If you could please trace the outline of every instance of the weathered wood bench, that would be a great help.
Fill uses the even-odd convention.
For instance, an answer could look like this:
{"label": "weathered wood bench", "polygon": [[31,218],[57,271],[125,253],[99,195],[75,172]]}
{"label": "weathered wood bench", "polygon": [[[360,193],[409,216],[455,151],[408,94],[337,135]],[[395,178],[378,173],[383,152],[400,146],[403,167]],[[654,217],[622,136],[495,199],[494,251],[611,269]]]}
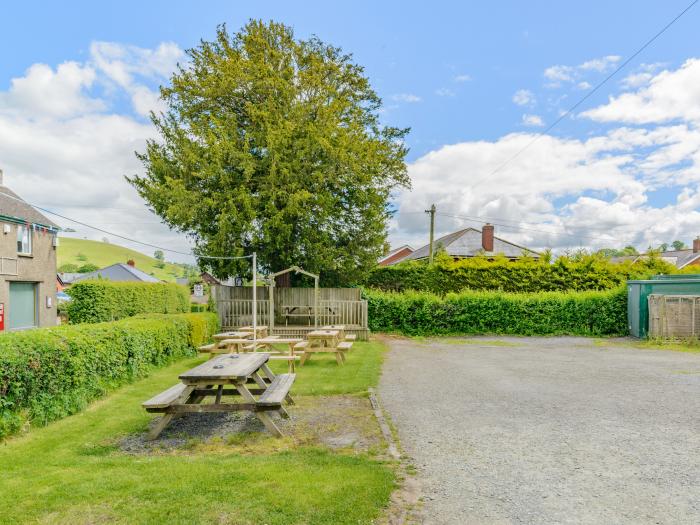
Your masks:
{"label": "weathered wood bench", "polygon": [[[287,374],[278,374],[257,401],[257,405],[261,407],[281,407],[282,402],[286,400],[290,404],[294,404],[289,392],[296,378],[296,374],[289,373]],[[288,414],[283,410],[282,416],[288,417]]]}
{"label": "weathered wood bench", "polygon": [[345,341],[354,341],[357,339],[357,335],[355,334],[346,334],[345,337]]}

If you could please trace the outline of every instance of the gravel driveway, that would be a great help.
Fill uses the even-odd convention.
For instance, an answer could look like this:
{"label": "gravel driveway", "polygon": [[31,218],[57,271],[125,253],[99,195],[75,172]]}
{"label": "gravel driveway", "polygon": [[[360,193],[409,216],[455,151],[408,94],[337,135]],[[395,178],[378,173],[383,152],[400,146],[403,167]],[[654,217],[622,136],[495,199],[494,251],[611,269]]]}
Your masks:
{"label": "gravel driveway", "polygon": [[599,347],[593,340],[574,338],[494,338],[444,339],[424,340],[388,339],[390,350],[380,384],[381,401],[397,427],[404,451],[414,459],[425,500],[424,523],[588,523],[592,524],[623,523],[700,523],[700,354],[638,349],[625,342],[611,342]]}

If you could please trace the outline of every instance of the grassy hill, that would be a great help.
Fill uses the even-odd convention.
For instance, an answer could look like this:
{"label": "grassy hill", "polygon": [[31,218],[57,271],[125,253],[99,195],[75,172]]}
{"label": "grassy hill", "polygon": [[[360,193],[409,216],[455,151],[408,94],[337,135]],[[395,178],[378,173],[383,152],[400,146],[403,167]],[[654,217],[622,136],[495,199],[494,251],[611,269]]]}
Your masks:
{"label": "grassy hill", "polygon": [[[61,237],[57,253],[58,266],[67,263],[73,263],[79,266],[90,262],[101,268],[116,263],[125,263],[130,259],[134,260],[137,268],[159,279],[174,282],[177,277],[181,277],[183,273],[183,268],[175,264],[167,263],[163,269],[155,267],[158,261],[154,258],[143,254],[137,251],[114,244],[89,240]],[[85,260],[80,260],[82,255]]]}

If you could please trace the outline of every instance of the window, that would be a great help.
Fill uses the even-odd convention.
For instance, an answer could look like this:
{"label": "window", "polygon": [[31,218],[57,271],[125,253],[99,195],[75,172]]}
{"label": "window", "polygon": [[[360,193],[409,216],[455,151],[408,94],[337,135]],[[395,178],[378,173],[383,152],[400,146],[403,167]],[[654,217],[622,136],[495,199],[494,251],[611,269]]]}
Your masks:
{"label": "window", "polygon": [[18,225],[17,230],[17,252],[20,254],[32,254],[31,237],[31,228],[27,225]]}

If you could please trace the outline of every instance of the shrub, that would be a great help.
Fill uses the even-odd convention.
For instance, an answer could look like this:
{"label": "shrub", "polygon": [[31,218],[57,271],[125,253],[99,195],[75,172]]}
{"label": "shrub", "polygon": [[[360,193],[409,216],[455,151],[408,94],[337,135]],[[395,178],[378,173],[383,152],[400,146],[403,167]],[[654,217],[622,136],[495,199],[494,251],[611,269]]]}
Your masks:
{"label": "shrub", "polygon": [[658,273],[676,273],[674,267],[658,258],[651,258],[637,262],[613,263],[601,256],[560,257],[553,263],[526,258],[511,261],[504,257],[489,258],[479,257],[454,261],[449,256],[437,257],[433,266],[421,261],[412,261],[391,266],[375,268],[365,283],[367,287],[390,291],[400,291],[411,290],[426,291],[442,295],[467,289],[476,290],[501,290],[506,292],[575,291],[613,289],[634,278],[645,278]]}
{"label": "shrub", "polygon": [[84,264],[77,268],[77,272],[80,273],[88,273],[93,272],[99,270],[99,268],[97,265],[88,262]]}
{"label": "shrub", "polygon": [[206,314],[152,315],[107,323],[71,325],[2,334],[0,338],[0,438],[16,431],[27,423],[41,425],[80,411],[90,402],[117,386],[146,375],[152,366],[161,366],[183,356],[193,355],[197,346],[208,340],[218,327],[216,315]]}
{"label": "shrub", "polygon": [[492,292],[465,292],[440,296],[424,292],[395,292],[365,291],[365,296],[368,301],[369,328],[374,331],[403,333],[409,335],[454,334],[570,335],[622,335],[627,333],[627,302],[626,291],[623,287],[614,290],[579,292],[543,292],[531,294],[519,294]]}
{"label": "shrub", "polygon": [[57,272],[60,273],[75,273],[78,271],[78,267],[76,264],[70,263],[64,263],[57,268]]}
{"label": "shrub", "polygon": [[69,323],[92,323],[116,320],[144,313],[184,313],[190,311],[188,290],[184,286],[168,283],[150,283],[116,282],[101,280],[80,281],[70,287],[71,300],[67,309]]}

